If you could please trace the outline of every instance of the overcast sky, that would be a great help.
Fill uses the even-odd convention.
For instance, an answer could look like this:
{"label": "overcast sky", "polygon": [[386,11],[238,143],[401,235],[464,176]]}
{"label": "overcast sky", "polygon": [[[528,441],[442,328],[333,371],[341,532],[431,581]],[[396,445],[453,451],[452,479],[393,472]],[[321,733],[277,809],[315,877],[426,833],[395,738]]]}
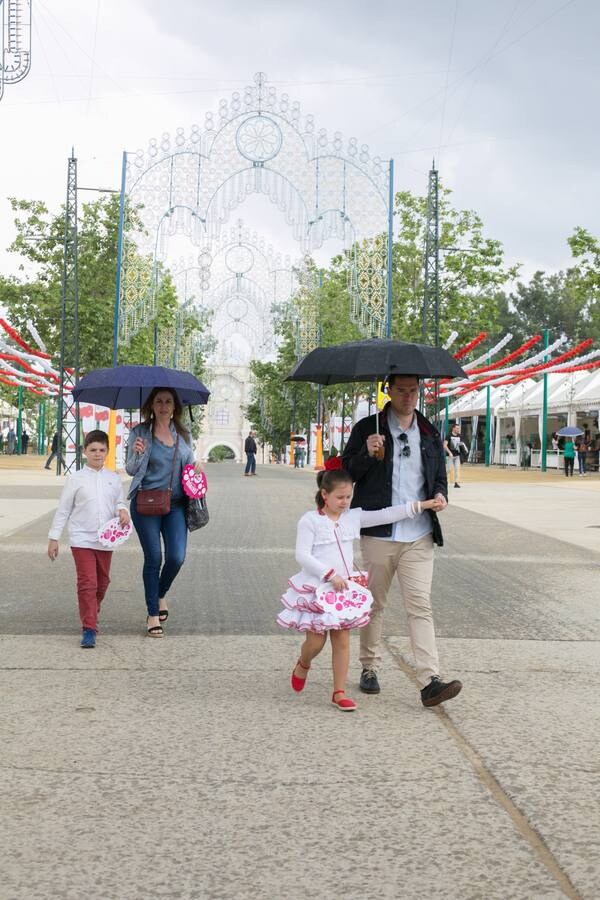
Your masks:
{"label": "overcast sky", "polygon": [[[31,74],[21,83],[7,87],[0,105],[1,150],[0,189],[0,268],[4,273],[16,271],[17,259],[4,251],[13,236],[12,215],[5,196],[42,199],[55,211],[65,197],[67,157],[73,144],[79,161],[79,185],[118,188],[122,151],[146,147],[149,138],[203,121],[205,110],[217,110],[219,99],[243,88],[259,70],[315,118],[316,125],[368,144],[373,154],[396,160],[396,188],[425,193],[430,162],[434,155],[443,181],[453,191],[456,207],[474,209],[481,215],[488,235],[503,242],[509,263],[521,262],[526,277],[538,268],[554,272],[570,263],[566,238],[578,224],[599,235],[598,142],[600,2],[593,0],[381,0],[375,3],[355,0],[253,0],[252,4],[229,0],[32,0],[33,38]],[[265,198],[253,198],[238,212],[249,224],[273,236],[288,253],[294,246]]]}

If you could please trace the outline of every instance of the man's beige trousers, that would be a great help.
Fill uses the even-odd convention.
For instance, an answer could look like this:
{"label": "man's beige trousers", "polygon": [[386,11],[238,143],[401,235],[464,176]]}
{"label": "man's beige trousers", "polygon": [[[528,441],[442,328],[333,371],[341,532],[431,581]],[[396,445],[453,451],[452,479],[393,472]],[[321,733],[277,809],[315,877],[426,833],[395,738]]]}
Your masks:
{"label": "man's beige trousers", "polygon": [[421,688],[428,684],[432,676],[439,675],[439,667],[430,597],[433,571],[433,537],[429,534],[413,542],[397,542],[366,536],[361,537],[361,549],[364,562],[369,572],[369,586],[374,598],[369,624],[360,630],[360,661],[363,667],[377,669],[381,663],[381,644],[384,610],[389,589],[396,572],[406,610],[410,638],[415,659],[417,680]]}

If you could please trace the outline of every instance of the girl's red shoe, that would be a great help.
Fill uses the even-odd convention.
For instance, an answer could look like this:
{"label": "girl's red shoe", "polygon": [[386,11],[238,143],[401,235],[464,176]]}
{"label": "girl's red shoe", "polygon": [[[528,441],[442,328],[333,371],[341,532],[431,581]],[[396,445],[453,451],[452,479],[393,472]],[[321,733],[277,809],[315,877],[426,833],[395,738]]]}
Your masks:
{"label": "girl's red shoe", "polygon": [[[341,711],[353,711],[357,709],[357,704],[351,699],[346,697],[344,691],[340,690],[333,693],[331,703]],[[340,697],[336,700],[336,695],[343,695]]]}
{"label": "girl's red shoe", "polygon": [[307,675],[302,679],[295,675],[295,669],[299,666],[307,672],[311,667],[303,664],[301,658],[298,658],[291,675],[291,685],[295,692],[301,692],[305,686]]}

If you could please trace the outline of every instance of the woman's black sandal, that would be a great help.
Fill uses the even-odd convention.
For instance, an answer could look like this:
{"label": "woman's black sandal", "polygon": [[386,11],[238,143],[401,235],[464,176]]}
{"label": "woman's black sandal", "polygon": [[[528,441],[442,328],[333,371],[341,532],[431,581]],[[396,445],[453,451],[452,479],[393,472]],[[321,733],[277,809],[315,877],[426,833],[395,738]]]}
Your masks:
{"label": "woman's black sandal", "polygon": [[159,610],[159,620],[162,624],[164,621],[165,623],[168,618],[169,614],[169,610],[167,609],[162,609],[164,610]]}

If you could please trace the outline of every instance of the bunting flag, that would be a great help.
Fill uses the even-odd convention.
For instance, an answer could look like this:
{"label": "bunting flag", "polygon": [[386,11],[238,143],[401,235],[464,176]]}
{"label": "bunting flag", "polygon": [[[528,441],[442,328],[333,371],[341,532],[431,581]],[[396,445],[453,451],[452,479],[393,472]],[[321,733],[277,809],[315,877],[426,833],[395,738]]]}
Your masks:
{"label": "bunting flag", "polygon": [[482,373],[491,370],[496,369],[512,361],[530,350],[537,343],[542,339],[541,335],[535,335],[523,344],[516,350],[494,363],[486,366],[475,369],[468,369],[470,375]]}
{"label": "bunting flag", "polygon": [[477,346],[484,340],[487,338],[487,332],[482,332],[473,339],[473,340],[462,348],[462,349],[455,353],[453,355],[456,360],[460,360],[467,355]]}
{"label": "bunting flag", "polygon": [[[0,337],[0,375],[2,383],[15,387],[23,387],[40,396],[47,397],[53,397],[59,393],[60,373],[52,367],[50,355],[45,350],[40,350],[33,347],[4,319],[0,317],[0,327],[7,337]],[[37,341],[39,337],[34,327],[30,322],[28,328]]]}
{"label": "bunting flag", "polygon": [[458,336],[458,332],[454,331],[452,331],[443,347],[443,349],[448,350],[452,345],[455,341]]}
{"label": "bunting flag", "polygon": [[[489,382],[502,376],[530,369],[536,368],[539,361],[544,359],[544,357],[549,356],[565,343],[566,338],[562,337],[548,347],[528,359],[517,365],[495,370],[493,375],[482,378],[469,378],[452,382],[451,389],[446,392],[449,395],[456,393],[464,386],[471,385],[484,386]],[[583,342],[568,353],[574,355],[581,350],[583,344],[589,345],[592,341],[588,338],[588,342]],[[563,355],[550,362],[541,364],[543,366],[552,364],[564,359]],[[468,367],[463,367],[466,372]]]}
{"label": "bunting flag", "polygon": [[[567,340],[566,336],[559,338],[549,346],[538,350],[527,358],[527,354],[539,346],[542,337],[539,333],[527,339],[515,350],[492,362],[492,358],[500,352],[513,337],[509,332],[488,351],[468,363],[461,363],[467,376],[463,379],[439,379],[439,397],[443,399],[458,398],[486,387],[498,388],[516,384],[527,379],[532,379],[547,374],[568,374],[579,371],[592,371],[600,367],[600,350],[590,350],[594,340],[587,338],[570,349],[561,351]],[[488,335],[483,332],[453,355],[458,359],[468,355]],[[426,402],[433,402],[435,398],[432,390],[434,381],[424,383]]]}
{"label": "bunting flag", "polygon": [[505,346],[509,343],[512,338],[512,333],[509,332],[492,348],[475,360],[470,363],[463,365],[463,369],[467,372],[485,361],[488,361],[493,357]]}
{"label": "bunting flag", "polygon": [[[528,368],[516,369],[513,375],[509,377],[503,376],[484,379],[462,387],[455,391],[448,392],[448,397],[452,394],[462,395],[489,386],[494,388],[510,384],[514,384],[538,374],[561,374],[593,367],[599,363],[600,350],[596,350],[584,355],[573,358],[573,354],[577,352],[578,348],[574,348],[553,361],[541,365]],[[588,346],[591,339],[581,343]]]}

